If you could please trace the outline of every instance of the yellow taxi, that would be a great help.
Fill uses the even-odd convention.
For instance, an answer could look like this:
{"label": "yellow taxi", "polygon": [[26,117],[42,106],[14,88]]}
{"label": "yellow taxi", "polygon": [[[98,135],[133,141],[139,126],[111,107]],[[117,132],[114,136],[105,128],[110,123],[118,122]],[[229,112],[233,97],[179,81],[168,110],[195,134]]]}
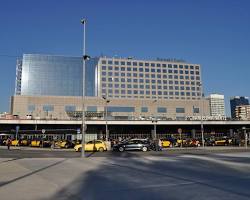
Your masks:
{"label": "yellow taxi", "polygon": [[215,140],[214,144],[217,146],[226,146],[231,144],[232,143],[232,139],[224,138],[216,140]]}
{"label": "yellow taxi", "polygon": [[[102,140],[92,140],[94,141],[90,141],[85,144],[85,151],[98,151],[102,152],[107,150],[107,148],[105,144]],[[74,148],[75,150],[77,152],[82,150],[82,144],[78,144],[77,146],[76,144]]]}
{"label": "yellow taxi", "polygon": [[11,143],[12,146],[19,146],[19,140],[12,140]]}
{"label": "yellow taxi", "polygon": [[172,147],[172,142],[168,140],[162,140],[162,146],[163,148],[167,148]]}

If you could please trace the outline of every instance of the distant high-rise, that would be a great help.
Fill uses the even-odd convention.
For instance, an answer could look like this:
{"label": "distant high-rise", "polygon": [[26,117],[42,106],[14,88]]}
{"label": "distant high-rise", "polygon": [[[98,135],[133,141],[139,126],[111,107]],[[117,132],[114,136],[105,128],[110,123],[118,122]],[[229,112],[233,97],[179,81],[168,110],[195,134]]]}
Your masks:
{"label": "distant high-rise", "polygon": [[249,105],[249,101],[248,97],[238,96],[233,96],[235,97],[231,97],[230,102],[231,112],[231,116],[232,118],[236,118],[236,111],[235,113],[236,106],[247,105]]}
{"label": "distant high-rise", "polygon": [[210,110],[211,116],[225,116],[225,110],[224,95],[216,94],[211,94],[210,96],[209,94],[208,101],[209,99]]}
{"label": "distant high-rise", "polygon": [[240,106],[236,106],[235,112],[236,116],[237,119],[242,120],[250,120],[250,105],[244,105]]}

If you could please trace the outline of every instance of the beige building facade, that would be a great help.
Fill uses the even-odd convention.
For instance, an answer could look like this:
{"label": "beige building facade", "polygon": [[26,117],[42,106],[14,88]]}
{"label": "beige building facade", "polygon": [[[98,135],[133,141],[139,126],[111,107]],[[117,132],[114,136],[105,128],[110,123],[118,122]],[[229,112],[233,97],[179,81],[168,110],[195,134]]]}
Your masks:
{"label": "beige building facade", "polygon": [[[185,120],[186,116],[210,116],[209,101],[205,99],[201,100],[177,100],[147,99],[139,100],[141,99],[111,98],[106,99],[98,97],[89,97],[81,98],[83,97],[53,96],[29,96],[19,95],[11,97],[11,113],[18,116],[23,119],[29,118],[36,119],[44,119],[67,120],[78,118],[80,121],[83,107],[83,103],[86,117],[90,118],[103,120],[106,113],[109,119],[147,120],[155,119],[162,120]],[[107,107],[107,114],[106,111],[106,105]]]}

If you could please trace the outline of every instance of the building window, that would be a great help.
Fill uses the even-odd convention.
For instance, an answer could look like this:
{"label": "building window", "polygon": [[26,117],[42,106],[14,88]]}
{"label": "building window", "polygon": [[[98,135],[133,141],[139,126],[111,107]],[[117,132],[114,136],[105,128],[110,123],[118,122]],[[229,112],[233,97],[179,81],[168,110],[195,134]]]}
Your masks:
{"label": "building window", "polygon": [[127,66],[131,66],[131,62],[127,62]]}
{"label": "building window", "polygon": [[92,112],[97,112],[97,106],[87,106],[87,111]]}
{"label": "building window", "polygon": [[106,70],[106,66],[102,66],[102,70]]}
{"label": "building window", "polygon": [[200,112],[199,109],[200,108],[194,107],[193,108],[193,113],[199,113]]}
{"label": "building window", "polygon": [[44,105],[43,107],[43,111],[54,111],[54,106],[52,105]]}
{"label": "building window", "polygon": [[158,107],[157,110],[158,113],[167,113],[167,108],[163,107]]}
{"label": "building window", "polygon": [[35,105],[33,103],[32,105],[28,105],[28,112],[32,112],[35,111]]}
{"label": "building window", "polygon": [[141,107],[141,112],[148,112],[148,107]]}
{"label": "building window", "polygon": [[176,108],[176,113],[185,113],[185,108]]}
{"label": "building window", "polygon": [[66,105],[65,107],[65,111],[68,112],[72,112],[76,111],[76,106],[72,105]]}
{"label": "building window", "polygon": [[102,60],[102,64],[106,64],[106,60]]}
{"label": "building window", "polygon": [[107,109],[108,112],[135,112],[135,108],[133,107],[120,107],[116,106],[118,107],[114,106],[108,106]]}

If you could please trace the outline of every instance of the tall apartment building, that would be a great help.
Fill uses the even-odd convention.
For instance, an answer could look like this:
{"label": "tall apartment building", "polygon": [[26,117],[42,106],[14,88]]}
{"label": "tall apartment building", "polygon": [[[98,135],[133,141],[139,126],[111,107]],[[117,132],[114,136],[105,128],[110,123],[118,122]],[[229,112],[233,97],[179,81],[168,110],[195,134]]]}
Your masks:
{"label": "tall apartment building", "polygon": [[[103,111],[103,97],[111,99],[107,109],[115,115],[126,116],[131,115],[138,116],[163,116],[173,118],[185,118],[185,116],[199,115],[201,109],[200,104],[204,106],[203,111],[205,115],[209,115],[208,101],[202,98],[201,69],[200,64],[191,64],[183,62],[158,60],[139,60],[128,58],[116,58],[101,57],[97,58],[93,58],[86,62],[85,77],[85,103],[86,109],[94,112]],[[66,118],[66,111],[81,111],[81,104],[83,72],[82,57],[70,57],[49,55],[29,54],[25,54],[17,67],[20,73],[16,86],[16,95],[12,97],[12,113],[24,116],[27,114],[43,115],[40,113],[50,113],[56,118]]]}
{"label": "tall apartment building", "polygon": [[224,95],[216,94],[210,94],[208,97],[210,109],[210,112],[211,116],[225,116],[225,108]]}
{"label": "tall apartment building", "polygon": [[248,97],[238,96],[233,96],[235,97],[231,97],[230,100],[231,113],[231,117],[234,119],[236,118],[236,114],[235,112],[236,106],[247,105],[249,105],[249,101]]}
{"label": "tall apartment building", "polygon": [[236,116],[237,119],[242,120],[250,120],[250,105],[244,105],[240,106],[236,106],[235,112]]}

